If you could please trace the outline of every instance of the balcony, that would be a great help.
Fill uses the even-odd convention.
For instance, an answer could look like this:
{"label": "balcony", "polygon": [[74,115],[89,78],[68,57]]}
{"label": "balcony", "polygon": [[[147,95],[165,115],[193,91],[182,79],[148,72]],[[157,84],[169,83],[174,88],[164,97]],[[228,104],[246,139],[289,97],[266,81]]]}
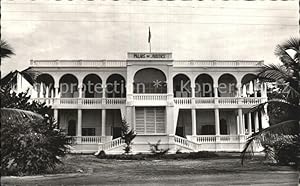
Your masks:
{"label": "balcony", "polygon": [[152,106],[165,106],[167,103],[167,94],[133,94],[133,104],[137,106],[143,106],[147,105]]}
{"label": "balcony", "polygon": [[175,68],[176,67],[259,67],[263,65],[263,61],[254,61],[246,60],[248,61],[242,60],[244,61],[230,60],[175,60],[173,63]]}
{"label": "balcony", "polygon": [[126,98],[35,98],[31,100],[33,100],[46,103],[46,105],[50,105],[55,108],[76,108],[81,107],[85,108],[85,107],[89,108],[93,108],[93,107],[97,108],[106,106],[110,106],[114,107],[115,106],[117,107],[121,105],[125,105],[126,103]]}
{"label": "balcony", "polygon": [[[127,65],[127,61],[125,60],[31,60],[30,62],[30,66],[33,67],[126,67]],[[174,67],[259,67],[263,65],[263,61],[245,60],[174,60],[173,63]],[[167,57],[156,59],[160,61],[165,60],[170,60],[169,54],[166,54],[166,56]],[[130,57],[131,60],[135,60],[140,61],[141,59],[142,58],[138,58]],[[151,58],[153,60],[157,58]],[[150,54],[153,55],[155,54]]]}
{"label": "balcony", "polygon": [[[240,97],[220,97],[216,98],[212,97],[200,97],[202,98],[196,97],[198,98],[194,98],[196,107],[199,106],[199,107],[203,107],[203,105],[207,106],[208,108],[210,107],[214,107],[214,105],[218,105],[221,107],[235,107],[238,105],[242,105],[240,106],[244,107],[248,108],[253,106],[264,102],[265,100],[266,102],[266,98],[258,97],[244,97],[246,98]],[[190,97],[186,98],[174,98],[174,101],[175,105],[186,107],[189,107],[193,104],[192,100],[194,100]]]}
{"label": "balcony", "polygon": [[30,62],[30,66],[33,67],[126,67],[127,63],[126,60],[31,60]]}

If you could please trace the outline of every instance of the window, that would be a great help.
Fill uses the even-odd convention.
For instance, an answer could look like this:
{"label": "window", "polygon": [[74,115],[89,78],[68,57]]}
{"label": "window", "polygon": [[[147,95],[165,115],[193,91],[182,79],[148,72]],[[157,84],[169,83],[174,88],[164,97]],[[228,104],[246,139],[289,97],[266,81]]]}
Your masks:
{"label": "window", "polygon": [[95,136],[95,128],[82,128],[82,136]]}
{"label": "window", "polygon": [[143,108],[141,107],[137,107],[136,110],[136,132],[139,134],[146,134],[161,133],[165,133],[165,108],[163,107],[147,107]]}

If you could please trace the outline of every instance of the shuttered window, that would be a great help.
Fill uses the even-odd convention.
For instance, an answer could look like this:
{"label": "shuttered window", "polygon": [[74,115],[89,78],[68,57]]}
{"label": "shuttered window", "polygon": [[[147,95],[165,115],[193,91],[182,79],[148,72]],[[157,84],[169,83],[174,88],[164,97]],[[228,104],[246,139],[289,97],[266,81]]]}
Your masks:
{"label": "shuttered window", "polygon": [[136,132],[139,134],[146,134],[161,133],[165,133],[165,108],[163,107],[136,107],[136,114],[135,112],[136,120]]}

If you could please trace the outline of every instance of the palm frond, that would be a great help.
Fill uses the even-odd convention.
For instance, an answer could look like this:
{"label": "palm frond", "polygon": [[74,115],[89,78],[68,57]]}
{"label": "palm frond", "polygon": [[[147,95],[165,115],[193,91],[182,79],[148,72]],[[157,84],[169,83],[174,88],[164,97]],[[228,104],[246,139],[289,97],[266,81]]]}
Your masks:
{"label": "palm frond", "polygon": [[39,119],[37,120],[41,120],[44,118],[41,115],[30,111],[18,109],[10,108],[1,108],[1,121],[14,120],[19,121],[17,122],[22,122],[27,119],[34,120]]}
{"label": "palm frond", "polygon": [[291,77],[289,75],[289,74],[287,70],[284,66],[274,65],[276,64],[272,64],[268,65],[265,65],[263,66],[261,71],[257,75],[260,80],[264,82],[273,82],[284,81]]}
{"label": "palm frond", "polygon": [[291,103],[284,99],[275,98],[270,100],[269,100],[260,104],[254,106],[250,108],[250,111],[249,109],[248,113],[255,112],[263,112],[264,114],[264,106],[268,104],[277,104],[279,106],[283,105],[283,106],[287,105],[296,109],[299,109],[299,106],[297,105],[295,105]]}
{"label": "palm frond", "polygon": [[273,125],[260,131],[256,133],[254,133],[249,137],[248,138],[246,142],[243,150],[241,154],[241,158],[242,160],[241,162],[242,166],[246,157],[252,157],[254,153],[253,150],[253,146],[261,145],[263,142],[272,138],[284,137],[289,138],[291,137],[293,133],[297,133],[299,127],[298,124],[299,121],[295,120],[287,120],[289,121],[284,121]]}
{"label": "palm frond", "polygon": [[[285,51],[291,49],[298,53],[300,52],[300,38],[292,37],[291,38],[285,41],[284,43],[280,44],[280,47]],[[277,54],[275,49],[275,55],[278,55],[276,56],[283,54],[279,52],[281,52],[281,50],[277,51],[278,52]]]}
{"label": "palm frond", "polygon": [[0,41],[1,49],[1,58],[10,57],[10,56],[15,54],[13,51],[12,47],[5,41],[3,40]]}

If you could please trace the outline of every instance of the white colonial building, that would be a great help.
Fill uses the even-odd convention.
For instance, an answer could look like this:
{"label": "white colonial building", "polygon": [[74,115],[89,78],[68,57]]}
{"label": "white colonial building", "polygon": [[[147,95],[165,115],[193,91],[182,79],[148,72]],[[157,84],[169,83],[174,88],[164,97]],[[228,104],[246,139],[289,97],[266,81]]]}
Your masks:
{"label": "white colonial building", "polygon": [[171,152],[180,151],[241,151],[248,135],[268,126],[267,117],[261,113],[246,113],[251,107],[266,100],[266,87],[253,78],[259,69],[263,65],[263,61],[186,60],[172,60],[172,53],[151,53],[129,52],[126,60],[32,60],[30,70],[41,72],[32,91],[32,98],[48,104],[52,106],[54,117],[58,122],[60,128],[65,129],[69,136],[73,136],[75,140],[72,152],[96,152],[103,149],[106,153],[123,153],[124,144],[120,137],[121,133],[121,121],[124,117],[132,128],[136,131],[137,135],[133,142],[133,152],[149,152],[149,143],[155,143],[161,139],[161,148],[169,148]]}

